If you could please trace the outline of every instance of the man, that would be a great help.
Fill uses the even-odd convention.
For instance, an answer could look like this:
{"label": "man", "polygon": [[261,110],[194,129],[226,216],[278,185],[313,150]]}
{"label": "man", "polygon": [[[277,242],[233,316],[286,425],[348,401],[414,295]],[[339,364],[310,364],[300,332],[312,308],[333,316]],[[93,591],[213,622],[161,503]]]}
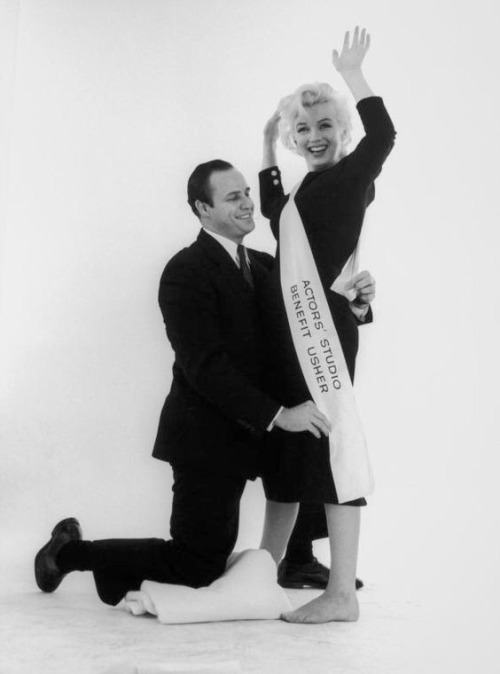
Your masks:
{"label": "man", "polygon": [[161,278],[159,300],[168,336],[175,353],[172,386],[162,411],[153,456],[171,462],[174,477],[170,540],[155,539],[83,541],[79,523],[73,518],[64,519],[53,530],[51,538],[35,557],[35,575],[38,586],[45,592],[54,591],[68,572],[92,570],[100,599],[115,606],[129,590],[137,590],[145,579],[197,587],[208,585],[221,575],[237,538],[240,500],[247,479],[255,479],[258,471],[259,439],[274,426],[290,432],[312,432],[317,438],[330,432],[329,422],[310,400],[289,410],[260,389],[263,342],[257,300],[272,261],[272,256],[243,248],[242,241],[254,228],[253,213],[254,207],[245,178],[227,162],[215,160],[198,166],[188,180],[188,202],[203,227],[197,240],[170,260]]}

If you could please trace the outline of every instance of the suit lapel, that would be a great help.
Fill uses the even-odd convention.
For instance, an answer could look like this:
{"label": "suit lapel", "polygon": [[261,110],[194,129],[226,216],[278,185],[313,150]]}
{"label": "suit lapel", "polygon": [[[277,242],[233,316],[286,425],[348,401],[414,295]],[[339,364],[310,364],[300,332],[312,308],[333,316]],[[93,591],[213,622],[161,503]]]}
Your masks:
{"label": "suit lapel", "polygon": [[217,267],[219,277],[232,286],[236,288],[238,293],[243,292],[252,294],[253,290],[245,280],[241,272],[229,254],[218,241],[201,229],[197,241],[212,264]]}
{"label": "suit lapel", "polygon": [[250,264],[253,276],[255,282],[256,288],[260,287],[266,282],[269,277],[270,271],[266,265],[262,263],[259,257],[259,253],[250,249],[247,249],[250,261]]}

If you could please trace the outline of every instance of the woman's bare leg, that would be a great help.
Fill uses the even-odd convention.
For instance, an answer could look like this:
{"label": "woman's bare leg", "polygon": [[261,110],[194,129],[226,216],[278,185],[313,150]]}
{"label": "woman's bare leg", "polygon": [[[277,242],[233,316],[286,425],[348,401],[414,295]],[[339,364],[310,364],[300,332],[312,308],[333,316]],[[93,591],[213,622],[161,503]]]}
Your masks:
{"label": "woman's bare leg", "polygon": [[315,599],[294,611],[283,614],[282,618],[290,622],[313,623],[322,623],[332,621],[356,621],[359,616],[359,607],[356,595],[355,584],[360,525],[360,508],[355,506],[346,506],[325,504],[325,508],[329,533],[331,560],[331,570],[328,584],[324,593]]}
{"label": "woman's bare leg", "polygon": [[278,565],[284,554],[285,550],[296,520],[299,507],[299,503],[284,503],[267,500],[264,527],[260,548],[268,550]]}

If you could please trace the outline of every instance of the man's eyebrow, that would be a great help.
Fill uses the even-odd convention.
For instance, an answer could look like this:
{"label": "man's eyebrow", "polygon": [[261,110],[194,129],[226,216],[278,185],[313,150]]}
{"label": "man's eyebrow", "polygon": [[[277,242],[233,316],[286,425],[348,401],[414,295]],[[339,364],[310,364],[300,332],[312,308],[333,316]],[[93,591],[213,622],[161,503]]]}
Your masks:
{"label": "man's eyebrow", "polygon": [[250,192],[250,187],[248,187],[243,190],[234,190],[230,192],[225,195],[225,198],[235,195],[238,195],[243,192]]}

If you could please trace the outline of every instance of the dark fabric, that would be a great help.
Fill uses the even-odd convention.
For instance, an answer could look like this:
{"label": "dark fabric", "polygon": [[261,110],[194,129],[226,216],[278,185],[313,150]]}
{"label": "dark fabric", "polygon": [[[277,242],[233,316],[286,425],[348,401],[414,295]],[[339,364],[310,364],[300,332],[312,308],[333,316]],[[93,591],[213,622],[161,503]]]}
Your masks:
{"label": "dark fabric", "polygon": [[87,571],[91,570],[91,561],[90,550],[92,544],[88,541],[77,540],[79,541],[71,541],[62,547],[56,557],[56,564],[62,573],[67,573],[73,571]]}
{"label": "dark fabric", "polygon": [[175,353],[172,384],[161,414],[153,456],[173,463],[254,479],[258,471],[259,439],[281,406],[273,398],[263,393],[262,353],[264,346],[259,301],[274,259],[269,255],[248,249],[255,289],[251,289],[235,263],[215,239],[202,230],[194,243],[174,256],[167,265],[161,278],[159,300],[168,336]]}
{"label": "dark fabric", "polygon": [[[360,101],[358,108],[366,134],[354,151],[331,168],[307,174],[296,195],[296,203],[305,228],[344,354],[350,376],[354,380],[356,355],[358,348],[358,322],[351,311],[346,298],[329,289],[357,245],[366,208],[374,197],[374,179],[379,175],[383,163],[393,146],[395,134],[394,128],[381,99],[376,96]],[[270,220],[272,231],[278,241],[278,250],[276,264],[271,273],[262,305],[263,321],[266,326],[269,347],[266,351],[266,387],[272,396],[287,406],[297,405],[311,398],[296,355],[288,323],[280,285],[279,256],[279,222],[281,213],[288,199],[284,192],[277,166],[260,173],[261,211]],[[325,437],[318,440],[308,433],[286,434],[274,429],[269,449],[263,455],[262,469],[266,495],[274,500],[338,503],[330,467],[328,441]],[[366,503],[362,498],[358,505]]]}
{"label": "dark fabric", "polygon": [[240,270],[245,280],[250,286],[253,290],[254,284],[252,273],[249,265],[247,259],[245,252],[245,248],[242,244],[238,244],[237,249],[237,253],[240,265]]}
{"label": "dark fabric", "polygon": [[[86,556],[87,569],[93,572],[98,595],[105,604],[116,605],[128,591],[139,590],[142,582],[146,580],[197,587],[209,585],[223,573],[228,558],[234,547],[238,535],[239,505],[246,480],[242,478],[210,474],[182,469],[174,471],[173,500],[170,524],[171,541],[156,538],[142,539],[112,539],[89,542],[84,541],[84,547],[80,546],[80,552]],[[75,548],[71,551],[74,569],[84,570],[84,558],[75,558],[79,551]]]}
{"label": "dark fabric", "polygon": [[296,564],[307,564],[314,561],[313,547],[313,543],[312,539],[306,539],[299,541],[290,539],[286,551],[284,558],[284,561]]}
{"label": "dark fabric", "polygon": [[[318,439],[308,432],[296,433],[287,433],[276,428],[269,434],[273,436],[269,444],[269,450],[263,454],[261,466],[264,491],[267,499],[280,502],[321,503],[338,504],[338,499],[330,465],[328,438],[322,437]],[[344,505],[366,505],[366,500],[362,498],[347,502]]]}
{"label": "dark fabric", "polygon": [[312,541],[323,538],[328,537],[328,531],[325,510],[323,504],[313,503],[301,503],[295,525],[290,538],[285,557],[291,561],[296,561],[293,557],[293,551],[306,550],[311,550],[312,557]]}

